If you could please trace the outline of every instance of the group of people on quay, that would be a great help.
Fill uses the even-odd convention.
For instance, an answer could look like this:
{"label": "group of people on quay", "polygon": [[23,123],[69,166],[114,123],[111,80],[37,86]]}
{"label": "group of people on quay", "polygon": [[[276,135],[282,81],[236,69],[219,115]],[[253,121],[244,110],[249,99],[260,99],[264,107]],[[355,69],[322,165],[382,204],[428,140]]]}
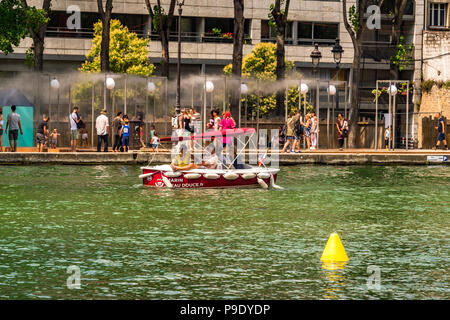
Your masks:
{"label": "group of people on quay", "polygon": [[[109,136],[111,139],[113,152],[128,152],[130,145],[130,137],[134,135],[139,137],[140,148],[150,147],[152,151],[158,151],[160,141],[154,125],[150,126],[148,144],[144,140],[144,123],[142,119],[143,115],[137,114],[132,119],[134,124],[139,123],[131,128],[131,122],[128,115],[117,110],[110,127],[107,109],[102,109],[95,122],[95,127],[97,135],[97,152],[108,151]],[[300,153],[302,144],[309,150],[315,150],[317,146],[317,140],[319,129],[319,121],[314,111],[304,115],[299,111],[290,113],[286,123],[279,130],[281,153]],[[0,111],[0,152],[4,150],[2,138],[5,131],[8,136],[11,152],[17,151],[17,142],[19,134],[23,135],[20,113],[16,113],[16,106],[12,105],[6,123],[1,108]],[[202,122],[200,113],[194,108],[183,108],[180,114],[172,119],[172,127],[179,135],[188,136],[202,131]],[[55,128],[50,129],[49,125],[50,119],[49,115],[44,115],[36,127],[36,145],[39,152],[43,152],[45,147],[56,149],[61,133]],[[79,107],[74,107],[72,112],[69,116],[70,130],[70,139],[71,151],[75,152],[79,142],[82,147],[88,147],[88,132],[85,124],[79,113]],[[229,111],[221,112],[215,109],[211,111],[209,120],[207,124],[207,131],[216,131],[236,128],[236,122]],[[349,127],[348,120],[339,112],[335,124],[339,149],[343,150],[344,142],[348,135]],[[446,138],[446,127],[444,119],[440,113],[435,113],[437,124],[435,128],[438,132],[436,148],[448,149]],[[386,150],[392,138],[390,128],[386,128],[384,135]],[[226,148],[231,138],[225,137],[220,141],[223,143],[222,147]]]}
{"label": "group of people on quay", "polygon": [[[103,151],[108,153],[108,147],[109,137],[112,136],[112,152],[128,152],[130,145],[130,137],[132,137],[135,131],[138,134],[140,147],[145,149],[146,145],[144,141],[144,123],[140,114],[133,120],[139,124],[133,128],[128,115],[119,110],[116,111],[116,113],[110,127],[107,109],[103,109],[98,117],[96,118],[95,125],[97,136],[97,152],[101,152],[103,145]],[[80,126],[82,119],[78,114],[78,107],[74,107],[72,114],[70,115],[71,133],[71,143],[72,151],[76,151],[76,145],[79,138],[79,131],[86,127],[82,125]],[[155,152],[159,146],[159,138],[154,125],[151,125],[149,135],[150,133],[150,148]]]}
{"label": "group of people on quay", "polygon": [[[282,153],[301,153],[301,146],[303,142],[308,150],[317,150],[317,140],[319,129],[319,125],[318,118],[314,111],[310,112],[303,116],[300,111],[295,112],[291,112],[286,123],[279,131],[280,145],[283,145]],[[336,123],[335,123],[339,148],[342,152],[345,140],[347,137],[349,128],[348,121],[340,112],[336,119]]]}

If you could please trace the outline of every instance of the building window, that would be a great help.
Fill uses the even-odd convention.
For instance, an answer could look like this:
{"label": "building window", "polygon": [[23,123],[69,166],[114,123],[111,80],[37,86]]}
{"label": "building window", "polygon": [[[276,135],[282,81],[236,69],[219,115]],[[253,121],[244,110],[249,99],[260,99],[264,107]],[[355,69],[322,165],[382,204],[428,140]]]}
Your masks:
{"label": "building window", "polygon": [[430,3],[430,9],[429,16],[430,26],[433,27],[445,27],[446,25],[448,7],[448,3]]}
{"label": "building window", "polygon": [[[276,42],[276,28],[270,25],[268,20],[262,20],[261,23],[261,41],[264,42]],[[285,39],[285,44],[293,44],[293,40],[292,29],[293,23],[291,22],[287,22],[286,28]]]}
{"label": "building window", "polygon": [[339,25],[336,23],[309,22],[308,22],[298,22],[298,44],[306,45],[310,45],[316,42],[323,44],[334,44],[336,38],[338,38],[339,32]]}
{"label": "building window", "polygon": [[[204,31],[202,37],[202,42],[214,42],[233,43],[234,19],[228,18],[205,18],[205,22]],[[250,33],[250,28],[251,20],[245,18],[244,22],[244,26],[245,44],[251,44]]]}

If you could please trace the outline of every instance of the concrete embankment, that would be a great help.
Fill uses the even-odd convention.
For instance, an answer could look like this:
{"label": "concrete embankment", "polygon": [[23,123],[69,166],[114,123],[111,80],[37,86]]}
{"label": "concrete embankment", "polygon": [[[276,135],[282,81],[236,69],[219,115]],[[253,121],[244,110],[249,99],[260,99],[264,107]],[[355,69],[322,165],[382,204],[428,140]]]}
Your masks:
{"label": "concrete embankment", "polygon": [[[279,165],[314,164],[346,165],[379,164],[390,165],[416,165],[439,164],[449,164],[450,153],[432,151],[426,152],[422,151],[418,152],[355,152],[315,152],[296,154],[279,154]],[[54,164],[73,165],[119,164],[140,165],[145,165],[149,163],[156,164],[165,164],[169,163],[171,157],[170,153],[149,153],[145,152],[123,153],[104,153],[88,152],[66,153],[10,153],[4,152],[0,154],[0,165]]]}

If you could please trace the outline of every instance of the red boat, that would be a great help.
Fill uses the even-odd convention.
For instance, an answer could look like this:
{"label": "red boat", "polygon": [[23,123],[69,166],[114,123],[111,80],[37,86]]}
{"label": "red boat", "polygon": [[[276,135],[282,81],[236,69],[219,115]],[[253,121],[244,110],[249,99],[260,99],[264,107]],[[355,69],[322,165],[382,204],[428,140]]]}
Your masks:
{"label": "red boat", "polygon": [[[164,188],[230,188],[228,187],[239,188],[245,187],[282,188],[275,184],[279,170],[278,168],[270,168],[262,167],[264,159],[260,159],[259,166],[253,167],[245,164],[243,169],[232,169],[231,166],[222,165],[222,169],[197,169],[173,171],[170,165],[152,166],[141,167],[144,173],[138,177],[143,179],[144,185],[153,187]],[[232,129],[185,136],[175,136],[162,138],[161,141],[168,141],[177,142],[185,140],[197,140],[226,137],[231,137],[254,134],[255,130],[252,128],[241,128],[239,129]]]}
{"label": "red boat", "polygon": [[140,177],[143,179],[144,185],[149,186],[163,188],[201,188],[258,187],[268,188],[269,186],[277,188],[275,183],[279,169],[269,168],[252,167],[248,169],[231,169],[227,170],[215,169],[195,169],[187,171],[173,171],[169,165],[163,165],[151,167],[142,167],[143,173]]}

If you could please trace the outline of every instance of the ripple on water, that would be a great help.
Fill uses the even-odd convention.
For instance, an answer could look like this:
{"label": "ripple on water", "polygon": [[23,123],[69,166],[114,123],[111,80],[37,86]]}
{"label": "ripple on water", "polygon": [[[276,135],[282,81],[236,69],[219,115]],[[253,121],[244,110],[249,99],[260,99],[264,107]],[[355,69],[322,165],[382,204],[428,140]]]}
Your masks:
{"label": "ripple on water", "polygon": [[[449,257],[448,243],[450,206],[446,206],[450,192],[441,186],[450,185],[450,167],[318,166],[298,166],[282,168],[278,183],[287,189],[280,192],[260,190],[159,190],[144,188],[137,177],[140,173],[139,167],[129,166],[76,166],[0,167],[2,201],[0,205],[0,223],[3,229],[0,244],[0,276],[1,298],[62,299],[66,298],[211,299],[405,299],[447,299],[450,293],[447,276]],[[320,256],[329,235],[333,230],[339,233],[350,259],[344,270],[327,272],[321,268]],[[69,294],[64,287],[68,276],[67,267],[73,265],[80,266],[83,290]],[[366,290],[367,268],[370,264],[381,268],[382,290],[375,292]],[[77,176],[76,184],[72,178],[75,172]]]}

